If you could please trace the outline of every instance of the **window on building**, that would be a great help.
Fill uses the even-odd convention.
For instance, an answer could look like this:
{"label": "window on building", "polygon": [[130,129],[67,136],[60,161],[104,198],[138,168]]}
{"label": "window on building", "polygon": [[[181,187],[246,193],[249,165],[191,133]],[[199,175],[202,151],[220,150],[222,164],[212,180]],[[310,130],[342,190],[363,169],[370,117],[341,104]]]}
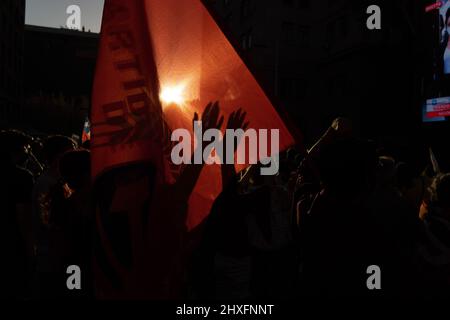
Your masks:
{"label": "window on building", "polygon": [[338,21],[339,29],[340,33],[344,39],[347,36],[348,32],[348,22],[346,17],[345,16],[341,16]]}
{"label": "window on building", "polygon": [[245,34],[244,33],[241,37],[241,45],[243,50],[247,50],[247,35]]}
{"label": "window on building", "polygon": [[306,80],[299,78],[288,77],[286,78],[282,78],[280,82],[280,97],[283,99],[288,101],[293,100],[300,100],[305,98],[308,88],[308,84]]}
{"label": "window on building", "polygon": [[295,98],[301,100],[299,99],[304,99],[307,93],[308,86],[308,82],[304,79],[296,79],[295,82]]}
{"label": "window on building", "polygon": [[0,74],[1,77],[2,75],[3,84],[3,88],[4,92],[7,92],[8,90],[7,86],[8,84],[8,73],[6,69],[6,63],[4,66],[4,70],[3,74]]}
{"label": "window on building", "polygon": [[0,75],[3,74],[3,70],[4,64],[3,65],[4,57],[4,53],[3,44],[0,40]]}
{"label": "window on building", "polygon": [[225,24],[227,27],[231,27],[232,23],[232,19],[233,17],[232,13],[230,13],[225,17],[224,22],[225,20]]}
{"label": "window on building", "polygon": [[250,31],[247,36],[247,45],[248,49],[251,49],[253,46],[253,39],[252,32]]}
{"label": "window on building", "polygon": [[243,19],[247,18],[250,14],[251,6],[251,0],[242,0],[241,5],[241,18]]}
{"label": "window on building", "polygon": [[310,0],[298,0],[298,5],[300,9],[309,9],[311,5],[311,4]]}
{"label": "window on building", "polygon": [[292,94],[293,88],[291,79],[286,78],[282,78],[280,82],[280,97],[283,99],[290,99],[290,98]]}
{"label": "window on building", "polygon": [[310,37],[310,28],[307,26],[298,26],[298,42],[300,45],[301,46],[307,46],[309,45]]}
{"label": "window on building", "polygon": [[336,25],[335,21],[332,21],[328,23],[326,27],[326,41],[329,46],[331,46],[334,44],[335,40],[335,29]]}
{"label": "window on building", "polygon": [[285,6],[292,7],[295,5],[295,0],[283,0],[283,3]]}
{"label": "window on building", "polygon": [[249,31],[245,33],[241,36],[241,43],[243,50],[248,50],[252,48],[253,46],[253,37],[251,29],[250,31]]}
{"label": "window on building", "polygon": [[296,42],[295,37],[295,27],[294,23],[288,22],[283,22],[282,27],[282,37],[284,44],[289,45],[295,45]]}
{"label": "window on building", "polygon": [[343,96],[347,94],[347,90],[348,80],[346,75],[344,74],[340,74],[330,79],[328,83],[328,96],[332,97]]}
{"label": "window on building", "polygon": [[327,4],[329,8],[330,7],[336,4],[336,0],[327,0]]}
{"label": "window on building", "polygon": [[347,94],[348,80],[346,75],[344,74],[340,74],[336,79],[336,91],[337,95],[342,96],[346,95]]}
{"label": "window on building", "polygon": [[5,70],[2,64],[0,64],[0,97],[3,91],[5,91],[3,77],[2,75],[5,73]]}

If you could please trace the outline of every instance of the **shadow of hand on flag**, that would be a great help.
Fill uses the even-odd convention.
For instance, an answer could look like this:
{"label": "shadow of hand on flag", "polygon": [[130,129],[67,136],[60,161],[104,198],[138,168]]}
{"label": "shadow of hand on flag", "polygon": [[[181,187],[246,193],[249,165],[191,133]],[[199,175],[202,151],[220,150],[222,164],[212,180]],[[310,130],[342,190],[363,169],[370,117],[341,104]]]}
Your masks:
{"label": "shadow of hand on flag", "polygon": [[[94,264],[97,298],[143,298],[166,299],[180,296],[186,254],[195,242],[193,238],[201,236],[201,230],[214,202],[222,191],[227,180],[252,162],[247,161],[243,164],[226,161],[205,166],[202,144],[192,146],[181,164],[175,164],[171,157],[176,143],[172,141],[172,130],[183,129],[199,141],[191,123],[201,119],[201,134],[210,129],[220,129],[228,117],[227,125],[229,129],[247,129],[246,117],[251,120],[254,140],[258,140],[256,131],[266,132],[271,131],[270,140],[280,143],[274,149],[283,151],[296,142],[284,121],[252,74],[200,0],[106,0],[105,4],[99,52],[94,83],[91,113],[92,125],[92,174],[96,215]],[[271,159],[268,155],[259,156],[255,148],[248,153],[253,162]],[[221,109],[216,102],[207,105],[207,101],[221,100]],[[217,159],[217,148],[213,147],[214,153],[210,158]],[[236,105],[243,106],[245,112],[235,110]],[[227,144],[219,134],[219,143]],[[246,158],[237,148],[237,154]]]}

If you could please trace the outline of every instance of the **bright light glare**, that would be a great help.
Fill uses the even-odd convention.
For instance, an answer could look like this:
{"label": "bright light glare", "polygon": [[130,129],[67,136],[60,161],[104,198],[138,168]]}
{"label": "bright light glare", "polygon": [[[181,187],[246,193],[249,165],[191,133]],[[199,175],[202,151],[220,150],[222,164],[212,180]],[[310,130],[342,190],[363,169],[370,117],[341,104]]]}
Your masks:
{"label": "bright light glare", "polygon": [[185,99],[183,94],[184,92],[185,86],[183,85],[179,85],[177,86],[170,86],[162,87],[161,93],[160,96],[161,101],[166,104],[174,104],[181,105],[184,103]]}

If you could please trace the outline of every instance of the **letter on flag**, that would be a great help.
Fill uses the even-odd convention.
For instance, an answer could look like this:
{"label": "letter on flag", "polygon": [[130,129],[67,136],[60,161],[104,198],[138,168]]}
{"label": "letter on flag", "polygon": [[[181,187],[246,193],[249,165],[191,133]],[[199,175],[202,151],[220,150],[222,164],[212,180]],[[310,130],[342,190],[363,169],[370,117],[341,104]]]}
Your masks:
{"label": "letter on flag", "polygon": [[[179,263],[185,234],[200,224],[208,214],[213,202],[222,190],[220,165],[194,165],[176,166],[171,163],[171,151],[170,132],[183,127],[191,132],[194,113],[201,114],[210,101],[219,101],[222,115],[226,118],[235,110],[243,107],[251,129],[279,129],[280,151],[295,144],[294,138],[266,95],[200,0],[105,0],[100,46],[93,91],[92,110],[92,172],[96,194],[97,244],[101,254],[96,254],[96,265],[110,285],[101,293],[120,292],[116,296],[161,297],[176,296],[173,281],[181,273]],[[141,287],[152,286],[150,291]],[[154,273],[145,278],[142,274]]]}

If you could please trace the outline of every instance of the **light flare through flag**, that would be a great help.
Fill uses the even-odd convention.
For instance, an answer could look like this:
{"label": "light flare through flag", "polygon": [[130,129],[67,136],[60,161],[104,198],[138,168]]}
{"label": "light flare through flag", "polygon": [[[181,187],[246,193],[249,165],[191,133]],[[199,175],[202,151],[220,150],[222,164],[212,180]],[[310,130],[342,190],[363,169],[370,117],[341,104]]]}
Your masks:
{"label": "light flare through flag", "polygon": [[[220,165],[205,165],[197,174],[191,165],[175,166],[171,163],[170,154],[173,144],[170,140],[170,132],[183,127],[192,133],[192,121],[195,112],[201,114],[210,101],[219,101],[222,115],[226,118],[240,107],[246,112],[250,129],[279,129],[279,151],[285,150],[297,142],[252,74],[200,0],[105,0],[101,37],[93,91],[91,120],[92,132],[92,177],[95,184],[111,171],[132,165],[148,162],[155,171],[153,194],[145,204],[150,212],[150,220],[155,218],[155,211],[165,212],[149,223],[153,238],[148,241],[159,242],[155,235],[177,238],[183,224],[189,231],[199,225],[207,216],[215,199],[222,190]],[[137,192],[130,193],[126,186],[130,179],[121,179],[116,190],[111,191],[109,204],[101,209],[114,213],[134,210],[145,210],[125,197],[136,197]],[[97,223],[101,225],[99,234],[103,247],[108,245],[108,229],[102,221],[107,214],[97,212]],[[131,246],[140,241],[135,234],[142,221],[134,218],[130,222]],[[106,256],[118,270],[126,269],[112,250]],[[166,192],[177,187],[188,197],[176,197],[177,192]],[[173,223],[169,215],[181,217],[182,223]],[[190,169],[193,173],[190,177],[182,177]],[[132,186],[149,186],[143,182]],[[176,210],[187,211],[178,216]],[[246,166],[235,166],[239,170]],[[136,174],[136,180],[142,175]]]}

